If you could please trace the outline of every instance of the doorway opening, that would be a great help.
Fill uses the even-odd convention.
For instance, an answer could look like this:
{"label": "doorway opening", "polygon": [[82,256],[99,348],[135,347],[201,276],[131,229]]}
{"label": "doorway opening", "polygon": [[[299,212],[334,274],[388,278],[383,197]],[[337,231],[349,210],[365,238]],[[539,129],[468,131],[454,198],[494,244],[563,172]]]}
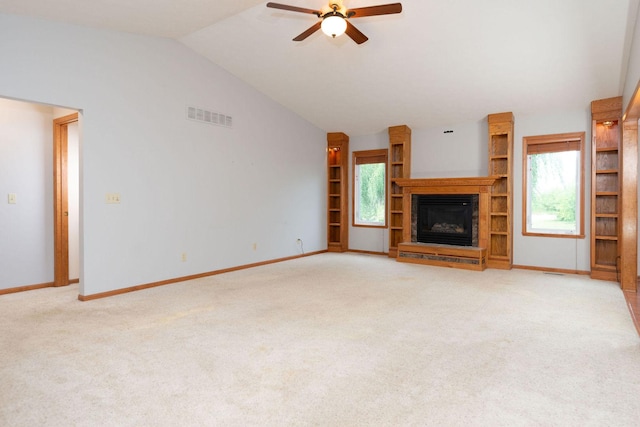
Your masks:
{"label": "doorway opening", "polygon": [[53,120],[54,133],[54,244],[54,286],[63,286],[79,282],[79,175],[78,112],[55,119]]}
{"label": "doorway opening", "polygon": [[8,196],[4,203],[0,203],[0,216],[4,219],[0,225],[0,233],[7,239],[1,239],[0,246],[11,255],[0,262],[0,295],[55,286],[61,286],[80,281],[80,225],[80,154],[79,110],[31,101],[0,96],[0,150],[3,154],[0,158],[2,177],[0,188]]}

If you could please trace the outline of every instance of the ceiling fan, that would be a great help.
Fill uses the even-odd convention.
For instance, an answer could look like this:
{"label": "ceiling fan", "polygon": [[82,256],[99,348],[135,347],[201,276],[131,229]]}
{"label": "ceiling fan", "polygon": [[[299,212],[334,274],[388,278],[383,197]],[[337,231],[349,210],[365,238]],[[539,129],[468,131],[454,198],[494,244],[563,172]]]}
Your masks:
{"label": "ceiling fan", "polygon": [[362,17],[391,14],[399,13],[403,10],[401,3],[396,3],[349,9],[333,2],[329,4],[330,10],[326,12],[277,3],[269,2],[266,6],[272,8],[280,9],[289,11],[313,14],[322,19],[292,40],[295,41],[302,41],[320,29],[326,34],[334,38],[345,33],[355,42],[360,45],[369,39],[354,26],[349,21],[349,19]]}

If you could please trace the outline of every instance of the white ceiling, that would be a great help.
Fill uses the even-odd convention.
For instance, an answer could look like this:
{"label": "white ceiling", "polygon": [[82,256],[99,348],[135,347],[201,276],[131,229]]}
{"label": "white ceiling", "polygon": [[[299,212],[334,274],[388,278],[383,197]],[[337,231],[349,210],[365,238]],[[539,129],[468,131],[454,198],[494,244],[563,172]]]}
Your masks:
{"label": "white ceiling", "polygon": [[[326,131],[342,131],[352,136],[381,132],[391,125],[406,124],[415,129],[442,126],[481,120],[489,113],[511,111],[516,114],[532,114],[565,109],[588,108],[591,100],[620,95],[639,0],[402,0],[402,14],[352,19],[352,23],[370,38],[365,44],[357,45],[346,36],[330,39],[319,31],[300,43],[290,40],[318,21],[314,15],[265,8],[266,1],[244,0],[56,0],[0,0],[0,13],[20,14],[90,26],[176,39]],[[282,3],[313,9],[326,8],[327,0],[277,0]],[[351,8],[390,3],[395,0],[343,0]]]}

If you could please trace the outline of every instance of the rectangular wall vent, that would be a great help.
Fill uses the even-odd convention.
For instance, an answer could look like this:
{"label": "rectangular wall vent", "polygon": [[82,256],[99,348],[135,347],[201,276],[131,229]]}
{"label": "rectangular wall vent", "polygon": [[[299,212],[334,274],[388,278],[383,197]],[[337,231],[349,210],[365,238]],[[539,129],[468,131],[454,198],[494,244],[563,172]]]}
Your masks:
{"label": "rectangular wall vent", "polygon": [[227,127],[231,128],[233,124],[232,117],[221,113],[212,112],[212,111],[197,107],[187,106],[187,119],[209,124]]}

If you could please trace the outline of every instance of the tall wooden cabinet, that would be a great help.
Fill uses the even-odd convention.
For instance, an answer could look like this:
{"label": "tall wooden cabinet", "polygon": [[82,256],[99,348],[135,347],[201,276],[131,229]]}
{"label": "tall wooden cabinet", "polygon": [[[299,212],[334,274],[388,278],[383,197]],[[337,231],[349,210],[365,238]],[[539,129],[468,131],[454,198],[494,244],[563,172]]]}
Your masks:
{"label": "tall wooden cabinet", "polygon": [[389,198],[388,202],[389,206],[389,257],[397,258],[398,244],[403,241],[403,199],[402,188],[398,185],[397,180],[403,178],[410,178],[411,154],[411,129],[405,125],[389,127]]}
{"label": "tall wooden cabinet", "polygon": [[491,189],[490,206],[489,233],[487,253],[487,267],[502,269],[511,269],[513,261],[513,224],[512,220],[513,210],[513,150],[514,118],[511,112],[489,114],[488,119],[489,147],[489,175],[497,178]]}
{"label": "tall wooden cabinet", "polygon": [[344,252],[348,250],[348,172],[349,138],[345,133],[327,133],[328,151],[327,149],[328,157],[327,161],[328,169],[327,177],[328,181],[327,224],[327,244],[329,252]]}
{"label": "tall wooden cabinet", "polygon": [[620,189],[621,175],[620,171],[621,159],[620,143],[621,135],[622,97],[616,97],[593,101],[591,105],[592,117],[592,152],[591,187],[591,277],[597,279],[619,281],[618,273],[619,265],[620,210],[621,204]]}
{"label": "tall wooden cabinet", "polygon": [[[621,150],[622,154],[621,163],[621,179],[620,184],[621,188],[620,239],[619,244],[620,258],[620,284],[623,291],[637,292],[638,286],[638,165],[638,116],[640,112],[640,93],[637,92],[636,103],[636,109],[627,110],[626,119],[622,125]],[[636,317],[640,320],[640,303],[638,306],[639,312]]]}

